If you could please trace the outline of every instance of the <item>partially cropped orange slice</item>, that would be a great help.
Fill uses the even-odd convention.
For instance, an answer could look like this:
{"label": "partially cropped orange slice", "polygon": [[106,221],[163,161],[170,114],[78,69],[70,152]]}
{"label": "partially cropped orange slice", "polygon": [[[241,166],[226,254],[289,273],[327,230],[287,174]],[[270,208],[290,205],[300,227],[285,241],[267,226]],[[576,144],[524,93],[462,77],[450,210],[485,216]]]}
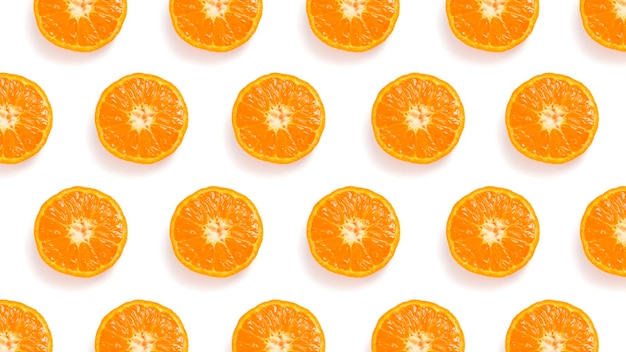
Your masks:
{"label": "partially cropped orange slice", "polygon": [[356,187],[345,187],[336,190],[320,199],[314,207],[309,217],[307,231],[307,235],[310,251],[314,259],[324,268],[334,273],[352,277],[362,277],[370,275],[386,266],[393,256],[398,245],[400,237],[400,227],[398,218],[390,202],[381,195],[367,189]]}
{"label": "partially cropped orange slice", "polygon": [[474,273],[494,277],[501,277],[513,274],[525,266],[531,259],[539,240],[539,223],[536,215],[530,203],[520,195],[507,189],[496,187],[485,187],[476,190],[465,196],[455,204],[449,216],[447,224],[447,240],[451,254],[457,263],[467,270]]}
{"label": "partially cropped orange slice", "polygon": [[262,13],[262,0],[170,0],[170,15],[173,27],[180,38],[192,46],[209,51],[224,52],[232,50],[246,43],[254,34],[260,21]]}
{"label": "partially cropped orange slice", "polygon": [[545,73],[534,77],[520,85],[512,94],[507,106],[506,115],[506,126],[511,143],[518,151],[530,159],[553,164],[561,164],[572,160],[583,154],[591,144],[597,131],[599,119],[598,109],[590,90],[580,82],[564,75],[552,73]]}
{"label": "partially cropped orange slice", "polygon": [[626,1],[620,0],[580,0],[580,13],[583,26],[586,32],[594,41],[603,46],[612,49],[622,51],[626,51]]}
{"label": "partially cropped orange slice", "polygon": [[180,92],[172,83],[154,75],[136,73],[122,77],[105,89],[98,102],[95,115],[95,123],[99,139],[105,149],[120,159],[142,164],[148,164],[160,161],[174,153],[181,143],[186,132],[188,121],[188,113],[186,104]]}
{"label": "partially cropped orange slice", "polygon": [[99,274],[111,268],[117,261],[121,255],[127,239],[127,224],[123,213],[117,202],[108,195],[94,189],[82,187],[72,187],[63,190],[50,198],[42,205],[36,219],[34,232],[37,248],[42,260],[52,268],[62,273],[80,277],[91,277]]}
{"label": "partially cropped orange slice", "polygon": [[369,50],[383,43],[393,31],[399,15],[400,0],[307,0],[306,9],[310,28],[317,38],[329,46],[351,52],[361,52]]}
{"label": "partially cropped orange slice", "polygon": [[246,312],[239,320],[233,334],[232,341],[232,352],[280,351],[285,352],[325,352],[325,340],[323,331],[318,320],[312,312],[296,303],[278,300],[271,300],[260,304]]}
{"label": "partially cropped orange slice", "polygon": [[534,304],[524,309],[514,318],[509,327],[506,337],[506,352],[551,352],[555,351],[590,352],[599,352],[598,336],[593,323],[587,314],[579,308],[566,302],[551,300],[545,300]]}
{"label": "partially cropped orange slice", "polygon": [[464,334],[457,319],[449,310],[431,302],[416,300],[411,300],[402,303],[387,311],[378,321],[373,333],[371,346],[372,352],[411,351],[463,352],[465,348]]}
{"label": "partially cropped orange slice", "polygon": [[320,96],[310,84],[294,76],[277,73],[272,73],[258,78],[244,87],[240,92],[234,105],[232,115],[232,123],[236,140],[242,149],[250,155],[258,159],[269,162],[284,164],[295,162],[310,154],[319,142],[325,123],[325,112]]}
{"label": "partially cropped orange slice", "polygon": [[140,351],[188,352],[188,338],[187,333],[181,320],[175,312],[159,303],[141,300],[133,300],[125,303],[108,313],[102,320],[96,334],[95,343],[95,352]]}
{"label": "partially cropped orange slice", "polygon": [[39,85],[28,79],[18,75],[6,73],[0,73],[0,163],[15,164],[26,160],[38,153],[45,144],[52,128],[52,111],[51,106],[45,93]]}
{"label": "partially cropped orange slice", "polygon": [[384,87],[379,93],[374,104],[372,112],[372,125],[375,138],[379,146],[388,154],[400,160],[423,164],[434,162],[449,154],[457,144],[463,131],[465,119],[463,106],[457,92],[446,82],[434,76],[416,73],[411,73],[398,78]]}
{"label": "partially cropped orange slice", "polygon": [[97,50],[113,41],[120,31],[124,22],[127,10],[127,0],[34,0],[34,12],[38,28],[43,36],[53,44],[65,49],[82,52],[88,52]]}
{"label": "partially cropped orange slice", "polygon": [[14,352],[52,352],[53,344],[52,335],[45,319],[37,310],[20,302],[5,300],[0,300],[0,351]]}

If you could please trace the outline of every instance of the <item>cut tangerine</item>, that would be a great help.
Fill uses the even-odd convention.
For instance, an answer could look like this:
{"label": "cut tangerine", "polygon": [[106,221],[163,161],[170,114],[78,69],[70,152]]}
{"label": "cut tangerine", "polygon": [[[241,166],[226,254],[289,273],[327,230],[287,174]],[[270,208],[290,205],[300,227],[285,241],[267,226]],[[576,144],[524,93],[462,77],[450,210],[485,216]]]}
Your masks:
{"label": "cut tangerine", "polygon": [[295,351],[302,352],[325,352],[325,338],[320,324],[315,315],[305,308],[292,302],[277,300],[271,300],[260,304],[246,312],[239,320],[232,337],[232,352],[280,351],[291,352]]}
{"label": "cut tangerine", "polygon": [[90,52],[101,48],[114,40],[120,31],[125,20],[127,9],[127,0],[34,0],[34,12],[37,25],[42,35],[49,41],[55,45],[65,49],[81,52]]}
{"label": "cut tangerine", "polygon": [[531,260],[539,240],[539,223],[531,204],[522,196],[507,189],[495,187],[485,187],[476,190],[465,196],[454,205],[447,222],[447,240],[451,254],[457,263],[470,272],[492,277],[501,277],[513,274],[524,267]]}
{"label": "cut tangerine", "polygon": [[240,92],[234,105],[232,115],[232,121],[235,137],[238,143],[243,150],[255,158],[265,161],[283,164],[291,163],[299,160],[311,153],[319,141],[325,125],[325,114],[323,104],[316,90],[308,83],[294,76],[277,73],[272,73],[258,78],[243,88]]}
{"label": "cut tangerine", "polygon": [[52,352],[53,345],[52,334],[43,316],[35,309],[20,302],[5,300],[0,300],[0,351],[14,352]]}
{"label": "cut tangerine", "polygon": [[45,144],[52,128],[52,111],[51,106],[45,93],[39,85],[28,79],[18,75],[6,73],[0,73],[0,163],[15,164],[26,160],[38,153]]}
{"label": "cut tangerine", "polygon": [[160,161],[174,153],[181,143],[186,132],[188,121],[188,111],[183,97],[177,88],[171,83],[157,76],[138,73],[123,77],[109,86],[102,94],[98,102],[95,115],[95,123],[99,139],[105,149],[120,159],[142,164],[148,164]]}
{"label": "cut tangerine", "polygon": [[188,352],[188,336],[181,320],[173,310],[155,302],[140,300],[133,300],[125,303],[108,313],[103,319],[98,328],[95,340],[95,352],[132,351],[151,351]]}
{"label": "cut tangerine", "polygon": [[603,46],[612,49],[622,51],[626,51],[626,1],[620,0],[580,0],[580,13],[583,26],[586,32],[594,41]]}
{"label": "cut tangerine", "polygon": [[464,352],[465,344],[463,332],[457,319],[449,310],[431,302],[416,300],[411,300],[402,303],[387,311],[378,321],[373,333],[371,346],[372,352],[407,351]]}
{"label": "cut tangerine", "polygon": [[434,162],[449,154],[457,144],[463,131],[465,119],[463,106],[457,93],[449,84],[434,76],[416,73],[411,73],[398,78],[384,87],[379,93],[374,104],[372,112],[372,125],[375,138],[379,146],[388,154],[400,160],[423,164]]}
{"label": "cut tangerine", "polygon": [[180,262],[189,269],[200,274],[217,277],[224,277],[231,276],[241,271],[249,266],[256,256],[262,242],[263,234],[263,225],[259,214],[253,203],[245,196],[233,190],[219,187],[208,187],[197,191],[179,203],[172,218],[170,228],[170,234],[173,251]]}
{"label": "cut tangerine", "polygon": [[506,352],[535,352],[539,351],[546,352],[550,351],[595,352],[599,351],[598,336],[592,321],[584,311],[568,303],[554,300],[545,300],[534,304],[524,309],[513,319],[506,336]]}
{"label": "cut tangerine", "polygon": [[72,187],[63,190],[50,198],[42,205],[36,219],[34,232],[37,249],[43,261],[52,268],[62,273],[80,277],[91,277],[99,274],[111,268],[117,261],[121,255],[127,239],[127,224],[123,213],[117,202],[108,195],[94,189],[82,187]]}
{"label": "cut tangerine", "polygon": [[362,277],[370,275],[386,266],[393,256],[398,245],[400,237],[400,228],[399,221],[393,208],[389,201],[382,196],[370,190],[356,187],[344,187],[336,190],[322,198],[314,207],[309,217],[307,229],[307,235],[310,251],[314,259],[324,268],[334,273],[352,277]]}

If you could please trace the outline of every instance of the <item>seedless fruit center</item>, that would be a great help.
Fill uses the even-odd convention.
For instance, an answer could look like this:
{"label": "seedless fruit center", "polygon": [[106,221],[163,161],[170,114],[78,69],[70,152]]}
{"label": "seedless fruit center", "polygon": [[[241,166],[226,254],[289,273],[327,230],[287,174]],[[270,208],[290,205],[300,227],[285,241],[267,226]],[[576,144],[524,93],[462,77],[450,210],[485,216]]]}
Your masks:
{"label": "seedless fruit center", "polygon": [[219,17],[224,17],[229,7],[231,0],[204,0],[203,12],[206,14],[206,18],[214,20]]}
{"label": "seedless fruit center", "polygon": [[218,243],[224,243],[226,238],[228,237],[229,231],[232,227],[230,223],[222,219],[212,219],[205,225],[204,232],[204,236],[207,243],[214,245]]}
{"label": "seedless fruit center", "polygon": [[95,228],[95,225],[90,221],[86,219],[75,219],[70,225],[68,231],[68,235],[72,243],[78,245],[82,243],[87,243],[92,236]]}
{"label": "seedless fruit center", "polygon": [[626,19],[626,0],[614,0],[614,5],[613,10],[616,14],[619,19],[624,20]]}
{"label": "seedless fruit center", "polygon": [[9,129],[13,129],[17,122],[18,118],[20,114],[20,110],[13,106],[8,104],[0,106],[0,131],[4,132],[5,130]]}
{"label": "seedless fruit center", "polygon": [[129,119],[129,123],[132,127],[133,130],[140,131],[144,129],[148,129],[154,121],[157,111],[152,107],[142,104],[141,105],[135,106],[130,113]]}
{"label": "seedless fruit center", "polygon": [[283,332],[273,332],[267,340],[266,347],[265,351],[270,352],[287,352],[291,351],[291,345],[294,340],[291,335]]}
{"label": "seedless fruit center", "polygon": [[267,113],[265,122],[268,126],[269,129],[275,132],[281,129],[286,129],[292,119],[294,113],[293,109],[283,105],[277,105],[271,107]]}
{"label": "seedless fruit center", "polygon": [[416,132],[421,129],[425,131],[427,127],[431,120],[433,113],[432,109],[430,107],[421,105],[417,105],[412,107],[405,113],[405,119],[404,123],[408,126],[409,130]]}
{"label": "seedless fruit center", "polygon": [[155,347],[157,339],[149,333],[145,332],[139,332],[134,335],[131,339],[129,343],[129,352],[155,352]]}
{"label": "seedless fruit center", "polygon": [[484,242],[491,246],[494,243],[500,243],[505,236],[507,227],[506,223],[499,219],[490,219],[483,224],[481,228],[481,236]]}
{"label": "seedless fruit center", "polygon": [[364,10],[366,6],[367,0],[343,0],[341,6],[341,10],[345,18],[351,19],[355,17],[360,17]]}
{"label": "seedless fruit center", "polygon": [[69,12],[72,18],[77,20],[84,17],[88,17],[90,12],[91,12],[96,1],[97,0],[66,0],[67,6],[67,12]]}
{"label": "seedless fruit center", "polygon": [[366,223],[359,219],[350,219],[343,224],[341,228],[341,236],[346,244],[351,245],[355,243],[360,243],[366,235],[368,227]]}
{"label": "seedless fruit center", "polygon": [[622,219],[618,223],[615,227],[614,236],[617,240],[618,243],[622,245],[626,245],[626,220]]}
{"label": "seedless fruit center", "polygon": [[540,352],[565,352],[565,347],[566,339],[562,337],[559,333],[551,332],[544,335],[540,342]]}
{"label": "seedless fruit center", "polygon": [[432,335],[420,332],[412,333],[407,340],[405,350],[407,352],[427,352],[431,351],[431,347],[433,340]]}
{"label": "seedless fruit center", "polygon": [[499,17],[504,10],[507,0],[483,0],[480,7],[480,10],[485,18],[490,19],[495,17]]}
{"label": "seedless fruit center", "polygon": [[13,334],[9,332],[0,332],[0,352],[15,352],[19,351],[17,350],[19,345],[20,339]]}
{"label": "seedless fruit center", "polygon": [[567,114],[567,110],[561,106],[555,105],[547,105],[540,114],[539,118],[539,122],[544,130],[550,132],[554,129],[559,130]]}

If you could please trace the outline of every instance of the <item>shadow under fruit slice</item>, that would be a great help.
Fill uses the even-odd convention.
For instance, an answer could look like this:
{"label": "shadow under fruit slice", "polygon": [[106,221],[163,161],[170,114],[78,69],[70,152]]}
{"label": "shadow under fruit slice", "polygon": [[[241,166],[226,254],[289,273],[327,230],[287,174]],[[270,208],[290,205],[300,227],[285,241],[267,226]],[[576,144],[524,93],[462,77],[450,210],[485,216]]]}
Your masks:
{"label": "shadow under fruit slice", "polygon": [[272,73],[258,78],[243,88],[240,92],[234,105],[232,115],[232,123],[236,140],[242,149],[253,157],[265,161],[282,164],[291,163],[301,159],[310,153],[318,143],[324,128],[325,120],[325,114],[322,102],[316,90],[308,83],[294,76],[277,73]]}
{"label": "shadow under fruit slice", "polygon": [[569,161],[583,154],[591,144],[594,138],[599,123],[598,109],[591,93],[582,83],[562,74],[546,73],[534,77],[521,85],[514,91],[508,103],[505,121],[509,138],[514,147],[522,154],[531,159],[552,164],[561,164]]}
{"label": "shadow under fruit slice", "polygon": [[22,303],[13,301],[4,300],[0,300],[0,351],[4,351],[11,352],[15,351],[34,352],[52,352],[53,344],[51,332],[43,316],[36,310]]}
{"label": "shadow under fruit slice", "polygon": [[400,77],[387,85],[379,92],[372,110],[372,125],[375,138],[379,146],[388,154],[400,160],[415,163],[425,164],[437,161],[451,152],[457,144],[463,131],[465,119],[463,106],[457,93],[449,84],[434,76],[416,73],[412,73]]}
{"label": "shadow under fruit slice", "polygon": [[384,42],[391,34],[397,21],[399,14],[400,0],[307,0],[306,10],[309,23],[312,31],[319,40],[332,47],[353,52],[361,52],[369,50]]}
{"label": "shadow under fruit slice", "polygon": [[619,0],[580,0],[580,13],[583,26],[586,32],[594,41],[603,46],[612,49],[622,51],[626,51],[626,2]]}
{"label": "shadow under fruit slice", "polygon": [[36,83],[18,75],[6,73],[0,73],[0,163],[13,164],[19,163],[37,154],[45,144],[52,128],[52,110],[46,94]]}
{"label": "shadow under fruit slice", "polygon": [[232,50],[246,43],[256,31],[262,15],[262,0],[170,0],[170,15],[173,27],[180,38],[192,46],[209,51],[224,52]]}
{"label": "shadow under fruit slice", "polygon": [[173,250],[177,258],[184,266],[193,271],[205,275],[217,277],[225,277],[234,275],[249,266],[256,256],[262,242],[263,234],[263,227],[261,218],[254,204],[245,196],[233,190],[219,187],[208,187],[197,191],[179,203],[171,220],[170,235]]}
{"label": "shadow under fruit slice", "polygon": [[370,275],[386,266],[393,256],[398,245],[400,237],[400,228],[399,221],[391,204],[382,196],[368,189],[353,187],[344,187],[336,190],[322,198],[314,207],[308,220],[307,235],[310,251],[314,259],[324,268],[334,273],[352,277],[362,277]]}
{"label": "shadow under fruit slice", "polygon": [[117,202],[108,195],[94,189],[82,187],[72,187],[64,190],[51,197],[42,205],[36,219],[34,232],[37,249],[43,261],[52,268],[64,274],[81,277],[90,277],[100,274],[113,266],[121,255],[127,239],[127,224],[123,213]]}
{"label": "shadow under fruit slice", "polygon": [[123,160],[143,164],[148,164],[160,161],[172,154],[182,142],[188,123],[188,111],[182,95],[173,84],[159,77],[147,74],[136,73],[122,77],[105,89],[98,102],[95,115],[95,123],[99,139],[102,144],[110,153]]}
{"label": "shadow under fruit slice", "polygon": [[405,351],[463,352],[465,348],[464,336],[458,320],[450,311],[432,302],[414,300],[410,300],[395,306],[380,317],[372,335],[372,352]]}
{"label": "shadow under fruit slice", "polygon": [[584,311],[566,302],[546,300],[534,304],[524,309],[513,319],[506,336],[506,352],[535,352],[540,351],[544,352],[563,351],[590,352],[597,352],[599,348],[598,335],[591,320]]}
{"label": "shadow under fruit slice", "polygon": [[127,0],[34,0],[34,12],[37,25],[42,35],[49,41],[55,45],[65,49],[81,52],[88,52],[97,50],[114,40],[121,29],[126,16]]}
{"label": "shadow under fruit slice", "polygon": [[531,259],[539,240],[539,223],[535,213],[529,202],[520,195],[506,189],[494,187],[485,187],[476,190],[465,196],[454,205],[447,222],[447,240],[451,254],[457,263],[470,272],[492,277],[502,277],[512,274],[525,266]]}
{"label": "shadow under fruit slice", "polygon": [[104,317],[97,331],[95,342],[95,352],[129,351],[151,351],[188,352],[188,337],[182,321],[172,310],[160,304],[154,302],[141,300],[133,300],[125,303],[113,310]]}
{"label": "shadow under fruit slice", "polygon": [[246,312],[239,320],[232,337],[232,352],[280,351],[325,352],[325,338],[320,324],[316,317],[307,309],[292,302],[276,300],[272,300],[260,304]]}

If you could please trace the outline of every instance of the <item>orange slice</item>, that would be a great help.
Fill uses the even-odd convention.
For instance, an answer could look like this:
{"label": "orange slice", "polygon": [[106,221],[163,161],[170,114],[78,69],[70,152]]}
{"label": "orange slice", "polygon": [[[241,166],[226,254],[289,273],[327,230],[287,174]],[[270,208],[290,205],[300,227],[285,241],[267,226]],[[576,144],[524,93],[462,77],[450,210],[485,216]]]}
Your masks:
{"label": "orange slice", "polygon": [[180,262],[189,269],[200,274],[217,277],[224,277],[231,276],[241,271],[249,266],[256,256],[262,242],[263,234],[263,227],[261,219],[255,205],[245,196],[233,190],[219,187],[208,187],[197,191],[179,203],[172,218],[170,228],[170,235],[173,251]]}
{"label": "orange slice", "polygon": [[51,332],[43,316],[36,310],[22,303],[13,301],[4,300],[0,300],[0,351],[4,351],[11,352],[15,351],[34,352],[52,352],[53,343]]}
{"label": "orange slice", "polygon": [[592,143],[598,126],[599,115],[597,106],[591,92],[581,83],[567,76],[551,73],[546,73],[534,77],[521,85],[514,91],[508,103],[506,114],[506,125],[510,141],[517,150],[528,158],[546,163],[559,164],[567,162],[583,154]]}
{"label": "orange slice", "polygon": [[97,331],[95,342],[95,352],[128,351],[151,351],[188,352],[188,337],[182,322],[174,311],[158,303],[140,300],[134,300],[123,304],[113,310],[104,317]]}
{"label": "orange slice", "polygon": [[626,2],[621,0],[580,0],[580,13],[583,26],[586,32],[594,41],[603,46],[612,49],[622,51],[626,51]]}
{"label": "orange slice", "polygon": [[42,35],[53,44],[62,48],[80,52],[87,52],[94,51],[113,41],[120,31],[126,16],[127,0],[34,0],[34,12],[37,25]]}
{"label": "orange slice", "polygon": [[117,157],[124,160],[142,164],[148,164],[157,162],[173,154],[182,142],[188,123],[188,111],[183,97],[177,88],[171,83],[157,76],[138,73],[123,77],[109,86],[102,94],[98,102],[95,115],[95,122],[98,136],[104,148]]}
{"label": "orange slice", "polygon": [[209,51],[224,52],[232,50],[246,43],[255,33],[262,15],[262,0],[170,0],[170,15],[173,27],[180,38],[192,46]]}
{"label": "orange slice", "polygon": [[485,187],[476,190],[465,196],[455,204],[449,216],[447,224],[447,240],[451,254],[457,263],[470,272],[492,277],[501,277],[509,275],[521,269],[529,262],[533,255],[539,240],[539,223],[531,204],[522,196],[507,189],[495,187]]}
{"label": "orange slice", "polygon": [[457,38],[467,45],[474,48],[492,52],[501,52],[509,50],[524,42],[531,33],[537,20],[539,12],[539,0],[446,0],[446,12],[450,29]]}
{"label": "orange slice", "polygon": [[413,300],[402,303],[394,307],[381,316],[373,332],[371,348],[373,352],[404,351],[462,352],[465,348],[464,336],[459,323],[455,316],[448,310],[432,302]]}
{"label": "orange slice", "polygon": [[316,90],[308,83],[294,76],[277,73],[272,73],[258,78],[243,88],[240,92],[234,105],[232,115],[232,123],[236,140],[243,150],[252,156],[264,161],[283,164],[291,163],[301,159],[312,152],[319,141],[324,128],[325,120],[325,114],[323,104]]}
{"label": "orange slice", "polygon": [[579,352],[597,352],[599,347],[597,333],[591,320],[584,311],[566,302],[546,300],[534,304],[520,312],[511,323],[506,336],[506,352],[566,351]]}
{"label": "orange slice", "polygon": [[115,200],[108,195],[94,189],[82,187],[72,187],[63,190],[50,198],[42,205],[36,219],[34,232],[37,249],[44,262],[52,268],[62,273],[80,277],[91,277],[99,274],[111,268],[117,261],[121,255],[127,239],[127,223],[120,207]]}
{"label": "orange slice", "polygon": [[37,154],[45,144],[52,128],[52,110],[45,92],[35,83],[24,77],[7,73],[0,73],[0,163],[13,164],[19,163]]}
{"label": "orange slice", "polygon": [[416,73],[411,73],[398,78],[384,87],[379,93],[374,104],[372,112],[372,125],[376,141],[383,150],[390,155],[400,160],[421,164],[430,163],[440,159],[451,152],[457,144],[463,131],[465,119],[463,106],[457,93],[449,84],[434,76]]}
{"label": "orange slice", "polygon": [[276,300],[272,300],[260,304],[246,312],[239,320],[232,337],[232,352],[239,352],[276,351],[325,352],[325,337],[319,322],[312,312],[303,307],[291,302]]}
{"label": "orange slice", "polygon": [[399,221],[391,204],[382,196],[370,190],[356,187],[344,187],[336,190],[322,198],[314,207],[308,219],[307,235],[310,251],[315,260],[324,268],[334,273],[352,277],[362,277],[370,275],[386,266],[393,256],[398,245],[400,237],[400,228]]}

